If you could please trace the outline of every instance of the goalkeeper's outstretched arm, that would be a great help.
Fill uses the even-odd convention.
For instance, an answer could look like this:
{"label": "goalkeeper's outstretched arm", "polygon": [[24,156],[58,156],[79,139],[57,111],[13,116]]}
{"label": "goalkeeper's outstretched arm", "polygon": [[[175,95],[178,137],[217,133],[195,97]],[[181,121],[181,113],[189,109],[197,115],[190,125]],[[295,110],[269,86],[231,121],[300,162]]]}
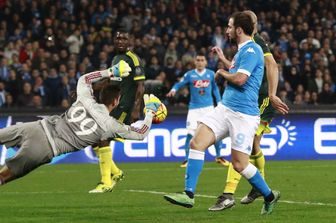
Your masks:
{"label": "goalkeeper's outstretched arm", "polygon": [[111,122],[109,126],[111,126],[110,132],[106,132],[106,135],[104,135],[102,140],[105,140],[109,138],[119,138],[135,140],[143,140],[148,134],[151,127],[153,118],[156,112],[161,104],[161,101],[155,96],[151,94],[152,95],[145,94],[144,97],[145,108],[146,112],[144,121],[139,121],[136,123],[142,123],[137,126],[131,126],[118,122],[113,118],[111,116],[110,122]]}

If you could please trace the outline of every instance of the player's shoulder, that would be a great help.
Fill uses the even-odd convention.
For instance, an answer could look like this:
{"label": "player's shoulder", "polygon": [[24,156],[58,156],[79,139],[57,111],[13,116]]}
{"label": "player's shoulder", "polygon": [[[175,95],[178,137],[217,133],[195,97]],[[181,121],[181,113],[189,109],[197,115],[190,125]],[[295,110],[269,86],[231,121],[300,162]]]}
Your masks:
{"label": "player's shoulder", "polygon": [[212,69],[206,68],[206,73],[211,75],[215,75],[215,73]]}
{"label": "player's shoulder", "polygon": [[139,56],[137,54],[130,50],[129,50],[124,54],[127,55],[129,57],[132,62],[133,62],[134,66],[141,66],[141,60]]}
{"label": "player's shoulder", "polygon": [[195,69],[190,70],[186,71],[184,75],[185,77],[190,76],[194,74],[196,74]]}
{"label": "player's shoulder", "polygon": [[257,44],[254,42],[252,41],[247,44],[246,45],[243,50],[243,53],[250,54],[254,54],[259,55],[259,54],[263,55],[263,51],[261,47]]}
{"label": "player's shoulder", "polygon": [[254,35],[252,40],[261,47],[262,50],[264,54],[269,53],[270,53],[270,49],[268,45],[262,36],[257,33],[257,34]]}

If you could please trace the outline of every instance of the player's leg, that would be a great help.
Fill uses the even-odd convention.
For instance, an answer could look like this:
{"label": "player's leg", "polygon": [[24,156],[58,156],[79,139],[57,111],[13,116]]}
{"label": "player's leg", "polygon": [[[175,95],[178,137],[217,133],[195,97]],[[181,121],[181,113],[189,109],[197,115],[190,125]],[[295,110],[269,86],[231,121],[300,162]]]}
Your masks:
{"label": "player's leg", "polygon": [[[257,167],[257,168],[263,177],[264,179],[265,177],[265,159],[261,149],[260,148],[260,142],[263,135],[264,134],[272,133],[270,128],[269,125],[272,120],[274,116],[274,108],[269,103],[268,98],[267,98],[262,101],[266,102],[261,104],[260,111],[262,112],[261,116],[261,120],[255,135],[253,143],[253,149],[250,158],[250,162]],[[241,199],[241,204],[248,204],[252,203],[255,199],[261,196],[261,194],[255,188],[251,188],[250,192],[245,196]]]}
{"label": "player's leg", "polygon": [[[0,129],[0,144],[2,145],[6,145],[6,147],[15,147],[18,145],[22,143],[22,138],[23,134],[22,132],[22,128],[24,124],[19,124],[11,126],[10,126],[6,128]],[[8,165],[5,165],[1,167],[0,172],[0,185],[2,185],[16,179],[15,175],[10,170],[7,166]]]}
{"label": "player's leg", "polygon": [[190,150],[189,154],[187,167],[186,171],[185,186],[185,191],[181,194],[177,194],[165,195],[164,198],[171,203],[189,208],[193,207],[194,203],[194,195],[199,176],[202,170],[204,162],[205,149],[207,148],[215,142],[215,136],[212,130],[207,126],[201,123],[197,129],[195,135],[192,139],[190,143]]}
{"label": "player's leg", "polygon": [[[7,183],[13,180],[24,176],[38,167],[46,163],[50,162],[54,155],[52,149],[45,133],[42,127],[39,122],[33,122],[29,123],[24,123],[18,127],[10,128],[11,133],[7,133],[8,134],[14,136],[21,136],[16,138],[16,143],[13,141],[6,143],[6,146],[20,146],[20,148],[14,156],[10,158],[5,161],[6,165],[1,168],[0,173],[0,178],[1,184]],[[6,134],[6,129],[4,131],[0,131],[0,136],[2,133]]]}
{"label": "player's leg", "polygon": [[[253,143],[253,147],[252,152],[250,158],[250,163],[251,163],[256,166],[263,178],[265,178],[264,171],[265,163],[265,159],[262,152],[260,148],[260,142],[262,135],[263,134],[259,135],[255,135]],[[248,194],[241,199],[241,204],[249,204],[253,202],[257,198],[262,196],[260,192],[254,188],[252,188]]]}
{"label": "player's leg", "polygon": [[230,131],[230,135],[232,140],[232,151],[231,149],[233,168],[238,172],[255,188],[261,193],[264,198],[264,203],[261,214],[270,214],[272,211],[275,204],[280,197],[280,193],[276,191],[272,191],[258,170],[254,165],[249,162],[249,157],[252,150],[253,141],[255,133],[259,123],[259,119],[254,116],[244,115],[240,114],[239,116],[232,116],[231,120],[232,122]]}
{"label": "player's leg", "polygon": [[185,158],[183,162],[181,163],[180,167],[185,167],[187,166],[187,162],[189,154],[189,148],[190,142],[192,138],[192,134],[189,134],[189,130],[186,137],[185,146]]}
{"label": "player's leg", "polygon": [[199,109],[190,109],[188,112],[186,122],[187,134],[185,144],[185,159],[180,166],[181,167],[185,167],[187,166],[187,162],[189,155],[190,146],[190,142],[197,128],[197,120],[199,116]]}
{"label": "player's leg", "polygon": [[213,111],[205,116],[201,119],[195,134],[190,143],[190,151],[188,159],[188,163],[186,171],[185,186],[185,191],[181,194],[177,194],[165,195],[164,198],[170,202],[178,205],[190,208],[194,206],[194,195],[199,176],[202,170],[204,161],[204,151],[217,140],[221,140],[227,135],[228,129],[225,112],[226,110],[224,106],[217,106]]}
{"label": "player's leg", "polygon": [[0,172],[0,185],[2,185],[11,181],[17,178],[14,175],[6,165],[5,165],[1,167]]}
{"label": "player's leg", "polygon": [[231,208],[235,205],[235,202],[234,195],[240,181],[241,177],[241,176],[238,172],[234,170],[232,162],[230,162],[228,168],[226,183],[223,193],[219,196],[218,195],[217,200],[215,204],[208,209],[210,211],[220,211]]}
{"label": "player's leg", "polygon": [[[100,193],[111,192],[116,183],[123,177],[123,173],[116,165],[112,159],[112,153],[111,149],[109,145],[110,141],[106,140],[99,143],[97,147],[93,149],[96,153],[97,157],[99,161],[99,167],[101,176],[101,180],[99,184],[94,189],[89,191],[89,193]],[[115,180],[112,178],[115,177]]]}
{"label": "player's leg", "polygon": [[216,155],[215,161],[223,166],[228,167],[230,163],[230,162],[225,159],[221,156],[220,152],[222,148],[222,142],[221,140],[217,140],[219,141],[215,142],[214,147],[215,147]]}

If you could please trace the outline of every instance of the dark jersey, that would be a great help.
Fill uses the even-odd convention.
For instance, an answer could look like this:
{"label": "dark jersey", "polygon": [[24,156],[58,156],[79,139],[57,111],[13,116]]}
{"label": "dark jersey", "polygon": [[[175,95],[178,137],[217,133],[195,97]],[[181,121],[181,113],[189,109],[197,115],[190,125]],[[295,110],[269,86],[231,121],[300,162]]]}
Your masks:
{"label": "dark jersey", "polygon": [[[272,55],[270,50],[264,39],[258,34],[257,34],[253,37],[253,41],[259,45],[262,49],[263,51],[264,57],[270,55]],[[260,95],[264,96],[268,96],[268,85],[267,81],[266,68],[264,70],[264,74],[262,82],[260,87],[259,94]]]}
{"label": "dark jersey", "polygon": [[123,78],[121,82],[119,82],[121,89],[121,97],[119,106],[110,114],[115,118],[124,123],[129,124],[130,118],[134,105],[137,87],[137,81],[141,81],[145,80],[144,68],[142,63],[138,56],[134,52],[128,51],[124,54],[118,54],[113,58],[112,65],[117,64],[121,59],[128,63],[132,70],[129,76],[125,78]]}

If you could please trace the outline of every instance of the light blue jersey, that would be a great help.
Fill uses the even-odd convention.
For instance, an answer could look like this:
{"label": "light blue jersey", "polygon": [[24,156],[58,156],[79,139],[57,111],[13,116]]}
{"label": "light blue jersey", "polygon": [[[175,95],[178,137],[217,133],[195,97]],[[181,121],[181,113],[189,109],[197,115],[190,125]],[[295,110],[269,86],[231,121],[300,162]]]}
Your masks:
{"label": "light blue jersey", "polygon": [[181,81],[175,84],[172,89],[177,91],[184,86],[188,86],[190,91],[190,96],[189,109],[203,108],[204,107],[213,106],[213,99],[212,95],[214,95],[217,103],[221,100],[220,93],[215,81],[215,73],[209,69],[205,69],[202,73],[198,73],[196,69],[186,72]]}
{"label": "light blue jersey", "polygon": [[237,111],[245,114],[252,115],[259,115],[258,100],[259,89],[261,84],[264,72],[264,57],[263,52],[260,46],[255,43],[251,41],[247,41],[238,47],[238,51],[234,57],[229,70],[230,73],[236,73],[238,72],[243,73],[249,76],[245,84],[241,86],[236,85],[229,83],[225,90],[224,95],[223,93],[222,103],[233,111]]}

